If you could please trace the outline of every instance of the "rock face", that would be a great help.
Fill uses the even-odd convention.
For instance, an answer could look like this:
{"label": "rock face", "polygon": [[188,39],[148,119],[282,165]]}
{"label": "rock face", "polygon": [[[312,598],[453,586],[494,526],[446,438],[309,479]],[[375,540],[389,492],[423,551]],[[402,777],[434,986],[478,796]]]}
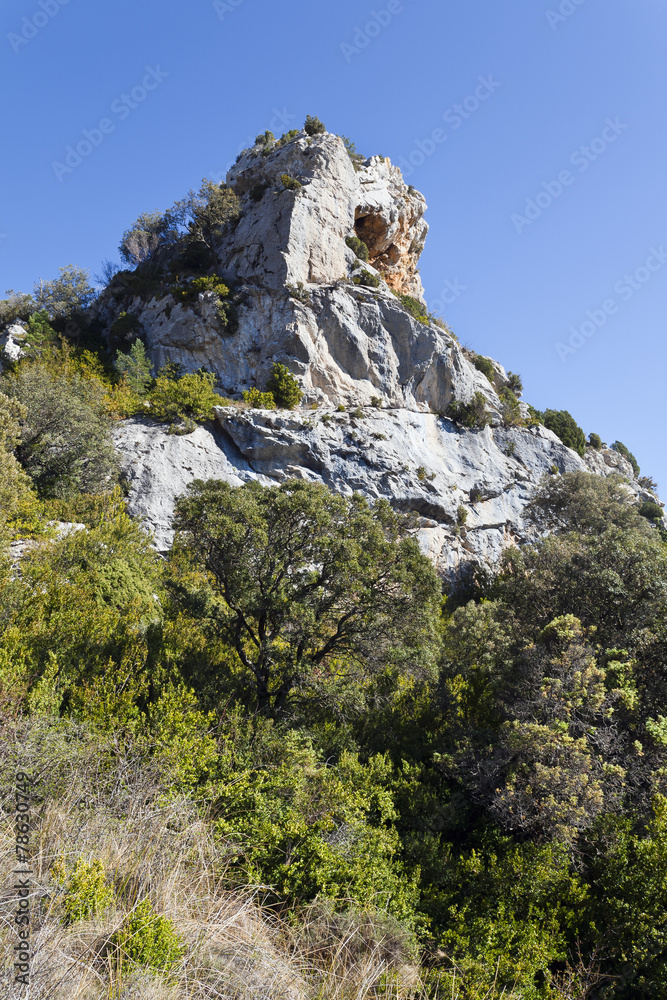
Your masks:
{"label": "rock face", "polygon": [[26,334],[26,329],[20,323],[15,323],[6,327],[4,331],[0,334],[0,371],[2,367],[17,361],[25,355],[21,344]]}
{"label": "rock face", "polygon": [[[128,421],[117,429],[116,440],[130,488],[130,507],[154,533],[158,549],[169,548],[174,501],[194,478],[220,478],[237,485],[254,478],[268,485],[292,476],[318,481],[344,493],[359,491],[371,499],[385,497],[398,508],[419,513],[419,539],[446,579],[462,579],[472,563],[494,564],[506,546],[532,537],[522,513],[535,485],[545,473],[588,469],[602,476],[619,471],[633,480],[630,465],[617,452],[587,450],[585,461],[542,426],[504,426],[504,405],[499,396],[509,379],[495,361],[493,386],[449,332],[427,319],[417,264],[427,231],[424,197],[404,184],[400,171],[380,156],[355,164],[340,137],[327,134],[311,138],[302,133],[283,146],[245,151],[226,179],[240,199],[242,215],[235,229],[221,236],[216,272],[239,294],[238,324],[233,333],[220,322],[216,300],[205,292],[192,307],[174,302],[170,295],[136,298],[122,307],[139,318],[152,359],[159,366],[169,358],[192,372],[203,366],[216,373],[222,391],[233,398],[249,387],[264,388],[274,361],[285,363],[297,377],[305,394],[299,411],[265,411],[219,406],[215,425],[181,436],[143,420]],[[480,430],[465,430],[444,416],[452,400],[468,404],[480,393],[492,424]],[[98,317],[108,326],[120,308],[111,294],[101,301]],[[348,244],[352,236],[365,242],[369,259],[362,264]],[[630,487],[643,499],[639,485]]]}

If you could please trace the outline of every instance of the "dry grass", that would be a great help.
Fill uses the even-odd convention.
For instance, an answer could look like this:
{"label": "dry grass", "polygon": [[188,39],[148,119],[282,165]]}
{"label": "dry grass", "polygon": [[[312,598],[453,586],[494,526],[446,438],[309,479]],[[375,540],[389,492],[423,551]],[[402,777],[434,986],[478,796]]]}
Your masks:
{"label": "dry grass", "polygon": [[[48,792],[35,810],[36,824],[31,843],[31,864],[33,871],[31,946],[33,957],[30,990],[14,982],[15,911],[18,897],[12,888],[15,859],[12,798],[6,797],[0,827],[0,858],[5,874],[0,902],[0,995],[7,1000],[135,1000],[371,1000],[407,1000],[428,995],[421,985],[404,931],[366,917],[339,916],[330,908],[314,905],[289,921],[262,904],[262,888],[232,889],[226,872],[230,849],[214,839],[192,802],[166,801],[157,776],[116,752],[110,769],[108,752],[80,733],[74,738],[32,730],[17,735],[14,727],[0,734],[0,767],[5,792],[20,757],[36,757]],[[134,906],[148,897],[157,913],[168,917],[185,946],[181,959],[167,975],[116,963],[109,955],[109,940]],[[50,872],[57,859],[72,864],[79,858],[101,860],[117,902],[101,916],[66,926],[62,887]]]}

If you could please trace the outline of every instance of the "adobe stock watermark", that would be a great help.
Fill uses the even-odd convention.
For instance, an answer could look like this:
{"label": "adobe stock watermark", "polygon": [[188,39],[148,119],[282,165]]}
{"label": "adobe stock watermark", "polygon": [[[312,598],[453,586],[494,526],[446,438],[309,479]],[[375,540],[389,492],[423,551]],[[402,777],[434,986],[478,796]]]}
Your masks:
{"label": "adobe stock watermark", "polygon": [[626,303],[651,280],[654,274],[662,269],[667,263],[667,251],[662,245],[658,248],[652,247],[646,260],[631,273],[627,273],[614,284],[613,290],[617,298],[607,298],[598,309],[587,310],[585,321],[578,326],[571,326],[567,343],[557,342],[554,346],[560,360],[564,362],[605,326],[609,318],[619,312],[619,303]]}
{"label": "adobe stock watermark", "polygon": [[216,12],[220,20],[223,21],[227,14],[232,13],[246,0],[213,0],[213,8]]}
{"label": "adobe stock watermark", "polygon": [[372,9],[369,13],[369,19],[362,25],[357,25],[351,42],[340,42],[340,49],[347,63],[351,62],[354,56],[359,55],[369,46],[373,39],[377,37],[401,14],[405,11],[405,6],[402,0],[389,0],[385,7],[378,10]]}
{"label": "adobe stock watermark", "polygon": [[9,42],[15,53],[19,52],[22,46],[26,45],[59,13],[62,6],[68,4],[71,0],[39,0],[38,9],[31,17],[22,18],[20,33],[9,33],[7,37]]}
{"label": "adobe stock watermark", "polygon": [[438,298],[429,303],[429,309],[432,313],[439,314],[443,314],[446,306],[451,305],[462,295],[467,291],[469,286],[462,284],[458,278],[452,280],[448,279],[444,281]]}
{"label": "adobe stock watermark", "polygon": [[[461,128],[465,121],[472,117],[476,112],[500,87],[501,83],[495,80],[492,75],[478,77],[478,84],[472,93],[465,97],[462,102],[453,105],[443,113],[442,119],[453,133]],[[423,165],[449,137],[448,131],[438,126],[424,139],[416,140],[413,150],[405,157],[400,157],[396,164],[402,171],[404,178],[410,177],[413,172]]]}
{"label": "adobe stock watermark", "polygon": [[30,970],[32,957],[31,942],[31,911],[30,902],[32,877],[34,873],[30,866],[30,844],[32,827],[31,807],[36,781],[34,777],[20,771],[16,774],[14,819],[15,827],[15,852],[17,864],[12,873],[15,878],[13,888],[16,894],[16,905],[14,918],[16,942],[13,946],[14,960],[14,982],[30,987]]}
{"label": "adobe stock watermark", "polygon": [[[103,117],[95,128],[82,130],[82,138],[74,145],[66,146],[64,161],[53,161],[51,165],[57,179],[60,183],[78,167],[104,142],[105,138],[116,130],[118,124],[111,117]],[[136,86],[128,93],[123,93],[110,105],[110,111],[119,121],[123,121],[146,100],[150,92],[154,91],[168,76],[159,66],[146,68],[146,74],[140,84]]]}
{"label": "adobe stock watermark", "polygon": [[557,30],[560,24],[564,23],[575,14],[579,7],[584,4],[587,0],[562,0],[555,11],[551,9],[546,11],[545,15],[549,24],[553,31]]}
{"label": "adobe stock watermark", "polygon": [[[525,229],[530,226],[556,201],[563,195],[566,189],[575,183],[576,175],[567,168],[559,172],[556,179],[542,182],[541,189],[534,198],[526,200],[523,213],[513,213],[510,219],[517,233],[522,234]],[[580,174],[586,172],[593,163],[598,160],[629,126],[616,117],[606,119],[601,135],[590,141],[588,145],[582,145],[572,153],[569,159],[570,164],[578,170]]]}

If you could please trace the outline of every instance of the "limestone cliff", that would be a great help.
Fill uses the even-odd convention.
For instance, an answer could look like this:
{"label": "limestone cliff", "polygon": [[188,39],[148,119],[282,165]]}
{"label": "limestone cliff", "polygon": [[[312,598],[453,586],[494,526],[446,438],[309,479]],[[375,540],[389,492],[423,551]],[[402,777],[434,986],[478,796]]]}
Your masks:
{"label": "limestone cliff", "polygon": [[[254,477],[267,484],[295,476],[321,481],[340,492],[361,491],[370,498],[385,497],[399,508],[419,512],[421,542],[448,579],[460,577],[471,562],[495,562],[506,545],[531,537],[522,515],[533,488],[544,473],[588,468],[602,476],[618,470],[632,480],[631,466],[617,452],[587,450],[585,461],[542,426],[507,426],[499,393],[508,380],[503,368],[495,363],[493,385],[448,330],[428,319],[417,265],[427,232],[424,197],[404,184],[400,171],[382,157],[354,162],[339,136],[301,134],[282,146],[247,150],[228,174],[227,183],[240,198],[241,216],[235,228],[224,232],[216,249],[215,273],[234,288],[239,303],[234,331],[222,324],[214,296],[206,292],[188,306],[165,294],[120,299],[113,287],[98,305],[98,316],[108,328],[122,306],[141,321],[152,360],[159,366],[169,359],[193,372],[203,366],[216,373],[221,391],[234,400],[249,387],[264,387],[274,361],[285,363],[297,377],[305,394],[301,409],[291,412],[219,407],[215,425],[180,437],[146,421],[127,421],[116,435],[130,489],[130,509],[144,516],[161,549],[169,546],[174,501],[191,479],[215,476],[238,484]],[[481,393],[492,424],[468,431],[444,416],[452,402],[468,403]],[[349,244],[361,239],[368,249],[368,261],[362,264]]]}

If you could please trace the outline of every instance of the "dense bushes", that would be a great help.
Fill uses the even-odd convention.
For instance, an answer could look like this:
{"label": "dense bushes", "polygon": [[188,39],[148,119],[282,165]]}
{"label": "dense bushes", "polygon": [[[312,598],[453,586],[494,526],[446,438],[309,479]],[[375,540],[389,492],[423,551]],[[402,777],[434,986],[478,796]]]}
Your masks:
{"label": "dense bushes", "polygon": [[451,401],[446,414],[449,418],[467,429],[482,429],[491,422],[491,416],[488,411],[486,397],[480,392],[475,392],[471,401],[467,404],[460,401]]}
{"label": "dense bushes", "polygon": [[612,444],[612,448],[625,457],[632,467],[635,477],[638,477],[640,473],[640,467],[635,457],[623,443],[619,441],[616,441]]}
{"label": "dense bushes", "polygon": [[346,245],[351,249],[352,249],[358,259],[367,262],[369,259],[369,253],[368,246],[359,238],[350,236],[346,238]]}
{"label": "dense bushes", "polygon": [[305,119],[304,130],[308,136],[314,136],[325,133],[326,129],[323,123],[316,117],[309,115]]}
{"label": "dense bushes", "polygon": [[567,447],[573,448],[582,458],[584,456],[586,444],[585,434],[568,411],[558,411],[547,409],[541,416],[544,426],[553,431]]}
{"label": "dense bushes", "polygon": [[298,382],[286,366],[280,363],[274,363],[271,374],[267,382],[267,392],[271,393],[278,407],[288,409],[294,409],[301,401],[303,394]]}
{"label": "dense bushes", "polygon": [[109,421],[105,414],[103,394],[99,386],[77,374],[69,375],[65,372],[51,371],[39,365],[23,366],[4,381],[3,388],[6,394],[25,407],[17,455],[41,496],[46,497],[70,497],[78,493],[95,493],[109,488],[117,474],[115,454],[111,441]]}

